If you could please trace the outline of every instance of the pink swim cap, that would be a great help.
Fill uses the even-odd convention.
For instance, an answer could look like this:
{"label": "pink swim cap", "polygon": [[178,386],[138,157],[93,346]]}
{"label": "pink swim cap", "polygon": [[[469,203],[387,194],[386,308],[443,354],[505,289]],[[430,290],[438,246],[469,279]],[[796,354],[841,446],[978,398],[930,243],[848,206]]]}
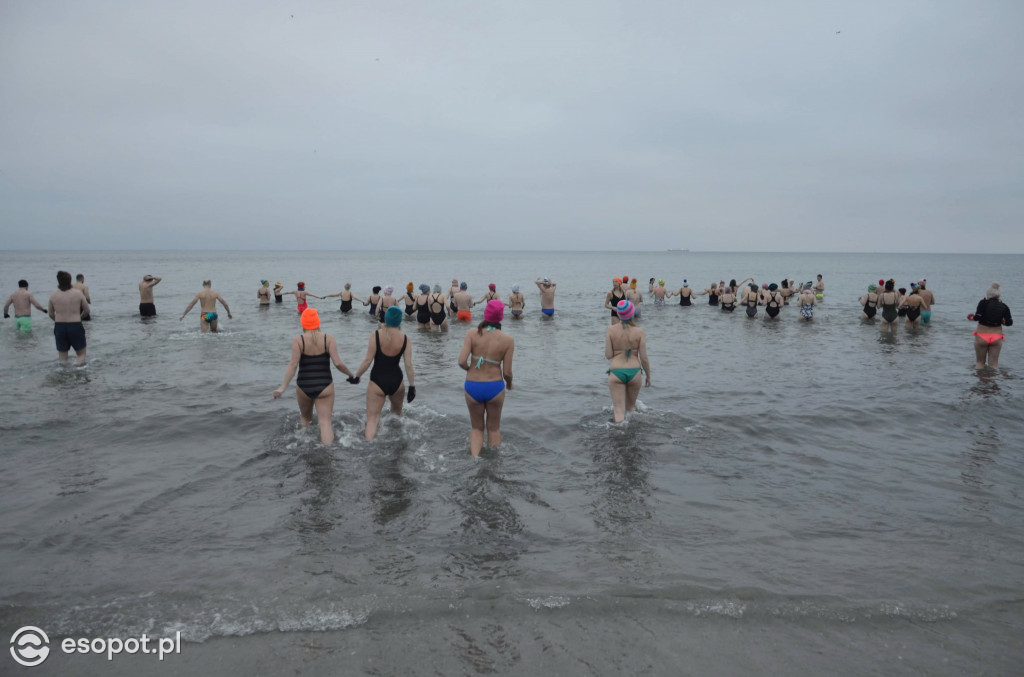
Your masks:
{"label": "pink swim cap", "polygon": [[484,310],[484,320],[487,322],[497,323],[502,321],[504,313],[504,304],[501,300],[494,299],[487,303]]}
{"label": "pink swim cap", "polygon": [[628,300],[624,299],[617,304],[617,316],[620,320],[627,321],[633,318],[635,310],[634,304]]}
{"label": "pink swim cap", "polygon": [[491,283],[488,285],[490,291],[495,291],[496,289],[496,287],[495,283]]}

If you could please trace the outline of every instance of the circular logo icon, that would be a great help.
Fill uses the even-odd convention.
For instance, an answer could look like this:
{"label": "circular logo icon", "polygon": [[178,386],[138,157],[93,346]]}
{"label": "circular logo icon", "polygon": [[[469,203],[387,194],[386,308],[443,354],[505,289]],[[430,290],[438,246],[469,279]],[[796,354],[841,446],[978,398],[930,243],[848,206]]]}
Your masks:
{"label": "circular logo icon", "polygon": [[15,661],[24,666],[32,667],[41,664],[47,657],[50,651],[48,646],[49,640],[45,632],[35,626],[24,626],[16,631],[11,639],[11,653]]}

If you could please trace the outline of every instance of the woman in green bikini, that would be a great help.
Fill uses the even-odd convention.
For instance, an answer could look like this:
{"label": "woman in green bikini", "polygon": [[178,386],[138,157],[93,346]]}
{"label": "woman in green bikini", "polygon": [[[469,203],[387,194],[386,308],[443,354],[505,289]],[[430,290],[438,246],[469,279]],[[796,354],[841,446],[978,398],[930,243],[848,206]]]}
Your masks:
{"label": "woman in green bikini", "polygon": [[605,356],[610,362],[608,382],[613,404],[615,422],[623,421],[626,413],[634,411],[641,386],[640,373],[642,369],[646,377],[644,386],[649,387],[651,383],[651,373],[647,353],[645,331],[633,325],[634,305],[628,300],[623,300],[618,303],[616,310],[619,321],[606,329]]}

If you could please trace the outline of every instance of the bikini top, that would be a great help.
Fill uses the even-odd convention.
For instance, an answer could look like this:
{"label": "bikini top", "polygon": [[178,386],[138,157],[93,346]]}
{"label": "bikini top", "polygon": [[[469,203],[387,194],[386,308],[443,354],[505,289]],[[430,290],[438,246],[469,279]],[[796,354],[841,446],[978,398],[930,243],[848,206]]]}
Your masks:
{"label": "bikini top", "polygon": [[[495,360],[486,358],[482,356],[476,356],[476,364],[475,366],[478,370],[482,367],[483,363],[501,364],[502,360]],[[489,332],[494,330],[496,328],[490,325],[485,331]]]}

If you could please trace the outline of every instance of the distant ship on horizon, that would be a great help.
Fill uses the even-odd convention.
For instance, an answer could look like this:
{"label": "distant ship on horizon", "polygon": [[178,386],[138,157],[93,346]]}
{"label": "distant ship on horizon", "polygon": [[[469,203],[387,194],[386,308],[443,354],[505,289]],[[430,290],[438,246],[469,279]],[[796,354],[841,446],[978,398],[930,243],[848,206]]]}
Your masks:
{"label": "distant ship on horizon", "polygon": [[683,247],[684,248],[670,248],[667,250],[668,252],[681,253],[685,253],[691,251],[687,248]]}

